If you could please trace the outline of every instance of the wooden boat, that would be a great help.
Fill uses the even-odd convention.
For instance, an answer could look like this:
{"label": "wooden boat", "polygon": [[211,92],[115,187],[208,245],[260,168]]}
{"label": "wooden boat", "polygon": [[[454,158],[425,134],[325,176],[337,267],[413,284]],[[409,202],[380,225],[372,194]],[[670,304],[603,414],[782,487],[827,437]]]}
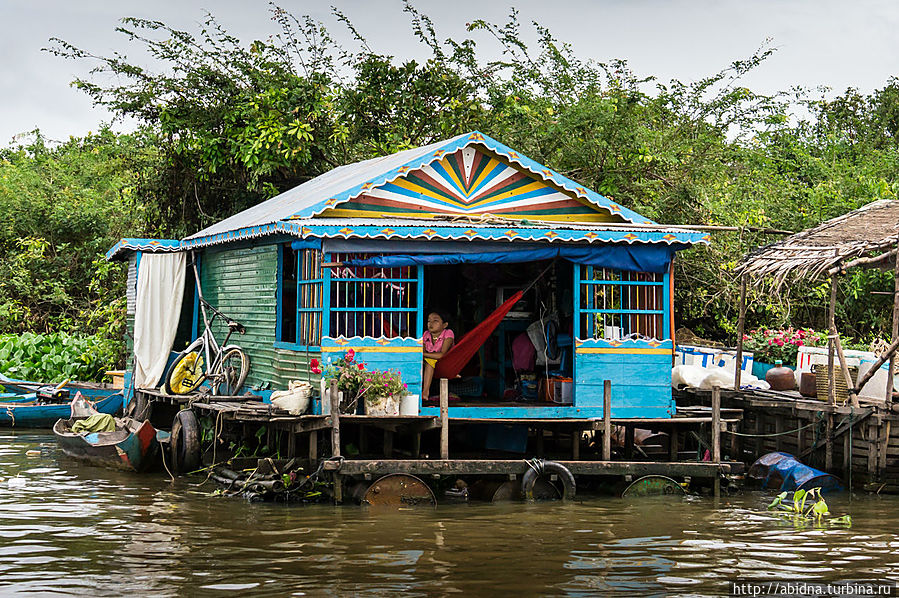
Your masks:
{"label": "wooden boat", "polygon": [[65,455],[94,465],[134,471],[143,471],[151,465],[159,450],[156,429],[147,421],[140,422],[131,418],[115,418],[116,427],[115,431],[105,432],[75,433],[70,430],[77,419],[59,419],[53,427],[53,432],[56,437],[58,445]]}
{"label": "wooden boat", "polygon": [[65,391],[55,398],[49,397],[39,391],[47,386],[40,383],[10,379],[0,374],[0,385],[5,390],[0,395],[0,427],[12,426],[34,428],[51,428],[58,419],[70,419],[73,415],[71,409],[71,399],[79,393],[90,403],[92,408],[98,412],[114,415],[123,408],[123,395],[121,391],[103,387],[99,385],[83,383],[68,383],[56,386],[58,390]]}

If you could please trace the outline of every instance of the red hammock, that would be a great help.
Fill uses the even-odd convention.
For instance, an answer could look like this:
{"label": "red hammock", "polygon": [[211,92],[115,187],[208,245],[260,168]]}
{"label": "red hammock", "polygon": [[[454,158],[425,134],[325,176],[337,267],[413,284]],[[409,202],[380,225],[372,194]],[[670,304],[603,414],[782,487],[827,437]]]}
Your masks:
{"label": "red hammock", "polygon": [[483,321],[463,336],[436,365],[434,379],[446,378],[451,379],[456,377],[493,332],[511,309],[522,297],[525,291],[521,289],[501,305]]}

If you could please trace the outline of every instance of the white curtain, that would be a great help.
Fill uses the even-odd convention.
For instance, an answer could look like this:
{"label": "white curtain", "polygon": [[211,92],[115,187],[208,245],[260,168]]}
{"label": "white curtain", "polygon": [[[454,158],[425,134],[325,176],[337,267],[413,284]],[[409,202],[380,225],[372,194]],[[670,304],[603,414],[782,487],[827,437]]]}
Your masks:
{"label": "white curtain", "polygon": [[134,351],[135,357],[134,384],[136,388],[155,388],[163,375],[175,337],[180,317],[186,270],[186,252],[176,253],[142,254],[138,268],[137,279],[134,331]]}

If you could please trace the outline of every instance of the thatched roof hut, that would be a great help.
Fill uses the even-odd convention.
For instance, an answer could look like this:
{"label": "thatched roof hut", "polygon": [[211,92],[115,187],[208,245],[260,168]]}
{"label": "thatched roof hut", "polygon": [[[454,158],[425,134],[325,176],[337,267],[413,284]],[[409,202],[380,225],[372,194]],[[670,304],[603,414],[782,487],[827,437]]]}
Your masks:
{"label": "thatched roof hut", "polygon": [[752,251],[743,261],[737,270],[754,278],[771,277],[780,285],[787,277],[810,278],[831,274],[856,266],[892,267],[899,236],[899,200],[878,200],[858,209],[827,221],[813,228],[794,234],[780,241]]}

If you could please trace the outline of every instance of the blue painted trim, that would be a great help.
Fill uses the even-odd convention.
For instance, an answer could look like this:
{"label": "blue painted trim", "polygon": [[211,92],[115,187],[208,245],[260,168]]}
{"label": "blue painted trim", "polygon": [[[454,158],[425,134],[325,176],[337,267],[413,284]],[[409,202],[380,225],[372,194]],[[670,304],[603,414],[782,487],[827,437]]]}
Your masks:
{"label": "blue painted trim", "polygon": [[[418,264],[417,269],[417,294],[416,298],[417,318],[417,327],[416,332],[420,332],[424,334],[425,325],[424,302],[424,266]],[[423,399],[422,394],[423,394],[422,383],[417,386],[417,393],[419,397],[419,411],[421,408]],[[423,367],[423,354],[422,361],[419,367]]]}
{"label": "blue painted trim", "polygon": [[[194,300],[192,320],[192,324],[193,338],[196,339],[199,337],[199,328],[200,312],[199,295],[197,292],[197,282],[195,279],[194,284]],[[202,260],[200,255],[197,252],[195,255],[197,275],[202,279]],[[193,272],[191,268],[191,275]]]}
{"label": "blue painted trim", "polygon": [[[322,267],[322,316],[321,321],[322,325],[321,338],[324,345],[324,339],[330,334],[330,324],[331,302],[330,296],[331,292],[331,267]],[[323,252],[322,259],[322,263],[331,263],[331,254]]]}
{"label": "blue painted trim", "polygon": [[284,244],[279,244],[277,254],[276,285],[276,326],[275,337],[276,343],[282,340],[282,329],[283,307],[282,303],[283,295],[282,284],[283,286]]}
{"label": "blue painted trim", "polygon": [[[574,304],[573,309],[574,321],[573,334],[576,339],[581,333],[580,328],[582,323],[580,310],[581,270],[581,265],[572,263],[573,273],[573,300]],[[575,381],[577,380],[578,371],[577,366],[577,360],[572,353],[572,375]],[[572,389],[574,406],[578,404],[578,386],[575,382]]]}
{"label": "blue painted trim", "polygon": [[353,278],[355,277],[347,278],[335,278],[331,281],[340,282],[378,282],[382,283],[391,282],[414,282],[416,278]]}
{"label": "blue painted trim", "polygon": [[396,224],[387,220],[381,225],[352,226],[358,219],[348,218],[339,225],[321,225],[314,222],[280,221],[269,224],[242,228],[231,232],[181,241],[181,249],[188,249],[233,242],[265,236],[282,234],[305,238],[348,238],[386,239],[455,240],[490,240],[508,242],[532,242],[537,241],[553,243],[582,242],[590,243],[625,242],[630,244],[659,243],[670,245],[686,245],[710,242],[710,235],[706,233],[668,229],[649,231],[640,229],[606,228],[600,223],[593,225],[580,224],[578,229],[565,229],[565,223],[559,223],[559,227],[544,226],[522,227],[510,219],[509,227],[493,226],[486,227],[442,226],[437,223],[442,221],[412,226]]}
{"label": "blue painted trim", "polygon": [[330,308],[330,312],[347,312],[351,313],[362,312],[412,312],[417,311],[413,308],[399,308],[377,307],[370,308],[362,307],[357,307],[334,307]]}
{"label": "blue painted trim", "polygon": [[672,339],[655,340],[657,341],[639,340],[611,341],[603,339],[582,339],[578,338],[575,343],[575,350],[583,348],[616,348],[625,351],[629,348],[638,348],[667,349],[674,350],[674,345]]}
{"label": "blue painted trim", "polygon": [[422,342],[420,337],[394,337],[390,338],[384,337],[357,336],[351,337],[323,337],[322,342],[322,348],[347,348],[370,347],[374,348],[389,347],[422,347]]}
{"label": "blue painted trim", "polygon": [[664,306],[663,327],[666,338],[670,338],[671,332],[671,324],[673,316],[671,313],[671,303],[670,284],[671,280],[669,267],[669,272],[666,272],[663,277],[663,298]]}
{"label": "blue painted trim", "polygon": [[166,239],[121,238],[106,254],[105,258],[110,261],[124,256],[119,255],[131,251],[144,251],[148,253],[174,252],[181,250],[181,244],[180,240]]}
{"label": "blue painted trim", "polygon": [[[577,419],[598,419],[603,417],[601,406],[582,407],[572,406],[497,407],[449,407],[449,418],[508,419],[566,418]],[[669,406],[657,406],[653,407],[641,406],[613,405],[613,418],[630,418],[641,417],[659,419],[666,419],[672,416]],[[439,417],[440,407],[421,407],[420,412],[421,416]]]}
{"label": "blue painted trim", "polygon": [[647,310],[633,309],[635,310],[627,309],[581,309],[582,313],[596,313],[619,314],[663,314],[665,310]]}
{"label": "blue painted trim", "polygon": [[273,344],[274,348],[285,350],[302,352],[306,351],[313,352],[321,352],[321,346],[309,346],[286,342],[280,341],[275,341]]}
{"label": "blue painted trim", "polygon": [[[582,281],[582,284],[589,285],[605,285],[628,286],[662,286],[665,282],[655,282],[633,281],[607,280],[588,280],[590,279]],[[592,269],[592,266],[588,267]]]}

